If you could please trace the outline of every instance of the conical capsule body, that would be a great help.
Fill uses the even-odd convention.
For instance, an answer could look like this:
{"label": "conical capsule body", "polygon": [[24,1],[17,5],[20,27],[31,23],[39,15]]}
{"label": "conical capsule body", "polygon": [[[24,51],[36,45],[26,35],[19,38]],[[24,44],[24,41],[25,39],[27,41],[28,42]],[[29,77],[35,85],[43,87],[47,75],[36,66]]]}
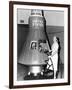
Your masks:
{"label": "conical capsule body", "polygon": [[42,10],[31,10],[31,15],[29,17],[29,21],[28,19],[29,23],[29,30],[28,35],[25,42],[20,56],[18,62],[22,64],[23,64],[27,65],[25,64],[29,65],[27,64],[32,65],[36,65],[46,63],[44,61],[48,59],[48,56],[41,50],[44,49],[49,49],[49,46],[46,33],[45,30],[46,32],[45,28],[46,30],[45,25],[46,24],[44,16],[42,14]]}

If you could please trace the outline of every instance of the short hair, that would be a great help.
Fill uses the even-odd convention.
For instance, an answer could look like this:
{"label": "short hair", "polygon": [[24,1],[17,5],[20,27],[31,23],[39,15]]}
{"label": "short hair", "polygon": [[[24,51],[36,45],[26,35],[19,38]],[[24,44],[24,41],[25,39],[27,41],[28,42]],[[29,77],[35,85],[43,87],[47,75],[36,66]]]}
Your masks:
{"label": "short hair", "polygon": [[52,37],[57,39],[55,40],[58,42],[59,42],[59,38],[56,36]]}

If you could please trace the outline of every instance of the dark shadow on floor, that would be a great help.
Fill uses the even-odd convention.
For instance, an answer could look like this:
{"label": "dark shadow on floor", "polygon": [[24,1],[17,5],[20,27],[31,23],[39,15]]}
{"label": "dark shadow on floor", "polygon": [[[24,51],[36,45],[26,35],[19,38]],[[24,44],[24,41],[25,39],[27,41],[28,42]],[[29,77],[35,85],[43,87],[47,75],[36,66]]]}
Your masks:
{"label": "dark shadow on floor", "polygon": [[[28,71],[28,67],[24,65],[18,63],[17,68],[17,80],[20,81],[24,80],[24,77],[27,75]],[[58,78],[64,78],[64,64],[60,64],[59,66],[60,66],[58,73],[57,79]],[[49,77],[48,79],[50,79]],[[45,78],[44,77],[44,79],[45,79]]]}

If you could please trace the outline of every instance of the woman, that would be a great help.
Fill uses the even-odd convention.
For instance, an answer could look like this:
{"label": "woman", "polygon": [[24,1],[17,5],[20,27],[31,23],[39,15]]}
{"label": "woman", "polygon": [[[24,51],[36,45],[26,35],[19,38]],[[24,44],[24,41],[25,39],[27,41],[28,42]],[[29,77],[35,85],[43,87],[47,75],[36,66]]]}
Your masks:
{"label": "woman", "polygon": [[54,68],[54,78],[56,78],[57,69],[58,63],[58,48],[59,50],[58,40],[56,36],[53,37],[53,42],[50,52],[52,52],[50,57],[49,55],[48,58],[52,59],[53,64]]}

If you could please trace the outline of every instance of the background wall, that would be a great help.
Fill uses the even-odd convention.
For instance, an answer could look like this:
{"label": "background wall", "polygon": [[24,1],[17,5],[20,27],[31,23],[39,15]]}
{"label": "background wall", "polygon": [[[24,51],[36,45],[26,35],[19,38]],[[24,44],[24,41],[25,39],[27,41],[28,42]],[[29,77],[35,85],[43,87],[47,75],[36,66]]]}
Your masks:
{"label": "background wall", "polygon": [[[61,63],[64,63],[64,12],[62,11],[58,11],[52,10],[48,11],[50,10],[45,10],[43,11],[44,15],[44,16],[46,20],[46,29],[47,35],[49,39],[50,46],[52,46],[53,42],[53,37],[56,36],[59,38],[60,42],[61,50],[60,51],[60,55]],[[18,29],[18,52],[20,55],[21,50],[23,47],[24,41],[26,40],[25,37],[27,37],[27,33],[30,32],[28,30],[28,26],[29,22],[28,24],[29,17],[31,14],[31,10],[30,9],[26,10],[27,9],[19,9],[21,8],[17,9],[17,15],[18,19],[17,17]]]}
{"label": "background wall", "polygon": [[[56,36],[59,38],[61,50],[60,51],[60,59],[61,63],[65,64],[64,63],[64,27],[62,26],[50,26],[46,25],[46,30],[49,41],[50,47],[52,46],[53,42],[53,37]],[[26,40],[27,35],[29,31],[28,28],[28,24],[24,25],[26,24],[18,24],[18,56],[20,56],[20,54],[23,48],[24,43]]]}
{"label": "background wall", "polygon": [[46,29],[49,40],[51,46],[53,43],[53,37],[56,36],[59,38],[60,44],[60,49],[61,47],[60,52],[60,63],[63,63],[64,65],[64,27],[62,26],[47,26],[47,29]]}
{"label": "background wall", "polygon": [[[9,84],[9,0],[0,0],[0,90],[9,90],[8,86]],[[72,90],[72,60],[71,61],[71,85],[69,86],[59,86],[47,87],[33,88],[26,88],[25,90],[55,90],[53,89],[58,90],[65,90],[63,89],[68,90]],[[35,1],[40,2],[55,3],[64,3],[65,4],[66,3],[71,5],[71,17],[72,15],[72,1],[70,0],[29,0],[34,2],[37,2]],[[71,28],[71,34],[70,32],[71,35],[71,39],[72,37],[72,25]],[[72,50],[72,39],[71,41],[71,52]],[[71,18],[71,25],[72,23],[72,16]],[[28,0],[21,0],[24,1],[30,1]],[[25,89],[18,89],[20,90],[24,90]],[[72,59],[72,55],[71,54],[71,59]]]}
{"label": "background wall", "polygon": [[[46,20],[46,25],[55,26],[64,26],[64,12],[63,11],[53,10],[44,10],[43,13],[44,11],[44,16]],[[21,22],[19,21],[24,20],[24,23],[22,24],[28,24],[28,19],[31,14],[31,10],[30,9],[26,10],[28,9],[24,10],[26,9],[19,9],[21,8],[17,9],[18,20],[18,24],[21,24]]]}

